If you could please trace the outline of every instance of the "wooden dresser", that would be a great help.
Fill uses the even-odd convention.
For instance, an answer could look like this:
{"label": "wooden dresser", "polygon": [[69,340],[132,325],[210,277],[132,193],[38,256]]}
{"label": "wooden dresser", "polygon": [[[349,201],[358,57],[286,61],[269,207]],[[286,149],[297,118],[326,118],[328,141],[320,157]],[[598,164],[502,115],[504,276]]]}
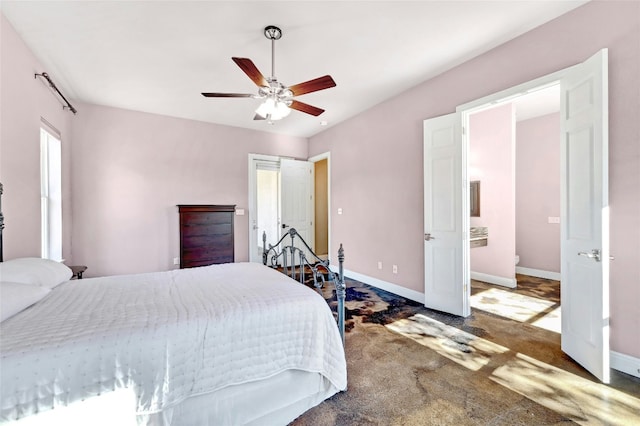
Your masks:
{"label": "wooden dresser", "polygon": [[235,205],[178,205],[180,222],[180,268],[186,268],[214,264],[234,262],[234,219]]}

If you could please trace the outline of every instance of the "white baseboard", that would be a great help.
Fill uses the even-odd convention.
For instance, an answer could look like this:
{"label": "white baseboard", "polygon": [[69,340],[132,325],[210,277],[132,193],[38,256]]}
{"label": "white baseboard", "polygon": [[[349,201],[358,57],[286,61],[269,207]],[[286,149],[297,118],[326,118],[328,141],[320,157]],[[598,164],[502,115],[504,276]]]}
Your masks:
{"label": "white baseboard", "polygon": [[492,275],[471,271],[470,274],[471,279],[489,283],[506,287],[511,288],[517,288],[517,282],[515,278],[511,279]]}
{"label": "white baseboard", "polygon": [[613,351],[610,351],[610,367],[614,369],[633,376],[640,378],[640,359],[624,354]]}
{"label": "white baseboard", "polygon": [[[406,288],[393,283],[382,280],[359,273],[345,269],[343,274],[348,277],[361,282],[378,288],[419,303],[424,304],[424,294],[417,291]],[[337,272],[338,268],[332,264],[331,267],[332,271]]]}
{"label": "white baseboard", "polygon": [[555,280],[560,281],[561,277],[560,273],[529,268],[516,266],[516,273],[536,277]]}

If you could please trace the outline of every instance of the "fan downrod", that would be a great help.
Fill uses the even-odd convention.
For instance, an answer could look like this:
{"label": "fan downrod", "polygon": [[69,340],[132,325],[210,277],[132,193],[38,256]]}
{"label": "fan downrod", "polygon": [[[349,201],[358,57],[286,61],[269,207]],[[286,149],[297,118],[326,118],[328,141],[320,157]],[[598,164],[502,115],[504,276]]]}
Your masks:
{"label": "fan downrod", "polygon": [[266,27],[265,26],[264,33],[265,37],[270,40],[278,40],[282,37],[282,33],[281,29],[275,26],[271,25],[270,25]]}

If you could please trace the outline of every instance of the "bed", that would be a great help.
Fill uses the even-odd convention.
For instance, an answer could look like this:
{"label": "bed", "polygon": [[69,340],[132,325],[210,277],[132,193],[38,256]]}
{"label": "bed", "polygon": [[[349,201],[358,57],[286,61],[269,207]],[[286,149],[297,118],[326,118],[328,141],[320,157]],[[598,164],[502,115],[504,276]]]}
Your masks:
{"label": "bed", "polygon": [[[305,411],[338,392],[346,389],[346,365],[342,333],[328,304],[316,291],[275,270],[279,264],[234,263],[152,273],[71,280],[71,272],[65,265],[42,259],[12,259],[0,264],[0,278],[3,282],[0,333],[0,424],[185,425],[287,424]],[[340,308],[336,314],[339,326],[344,326],[344,282],[341,251],[339,274],[332,273],[327,263],[306,263],[318,288],[329,280],[335,284]],[[297,249],[287,249],[282,241],[266,250],[270,261],[281,252],[293,254]],[[16,293],[26,307],[9,306],[8,296]]]}

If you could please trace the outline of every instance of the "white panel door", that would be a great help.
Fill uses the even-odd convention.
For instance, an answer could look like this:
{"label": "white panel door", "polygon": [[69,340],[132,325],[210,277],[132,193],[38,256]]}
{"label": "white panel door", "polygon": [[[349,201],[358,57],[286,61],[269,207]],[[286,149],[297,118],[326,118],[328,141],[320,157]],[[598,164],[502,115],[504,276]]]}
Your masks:
{"label": "white panel door", "polygon": [[603,50],[579,66],[571,70],[561,81],[561,127],[562,135],[561,158],[562,175],[561,188],[561,257],[562,350],[602,381],[608,383],[610,378],[609,361],[609,235],[608,202],[608,92],[607,51]]}
{"label": "white panel door", "polygon": [[[283,234],[288,232],[289,228],[295,228],[312,250],[314,245],[312,229],[313,211],[313,163],[304,161],[282,159],[280,164],[281,180],[281,230]],[[284,243],[290,246],[291,240],[285,240]]]}
{"label": "white panel door", "polygon": [[467,293],[469,292],[468,277],[465,273],[464,259],[468,258],[468,252],[465,253],[464,212],[468,212],[463,199],[468,193],[463,186],[463,164],[460,113],[424,120],[424,225],[425,239],[424,243],[425,265],[425,307],[461,316],[468,316],[470,312]]}

